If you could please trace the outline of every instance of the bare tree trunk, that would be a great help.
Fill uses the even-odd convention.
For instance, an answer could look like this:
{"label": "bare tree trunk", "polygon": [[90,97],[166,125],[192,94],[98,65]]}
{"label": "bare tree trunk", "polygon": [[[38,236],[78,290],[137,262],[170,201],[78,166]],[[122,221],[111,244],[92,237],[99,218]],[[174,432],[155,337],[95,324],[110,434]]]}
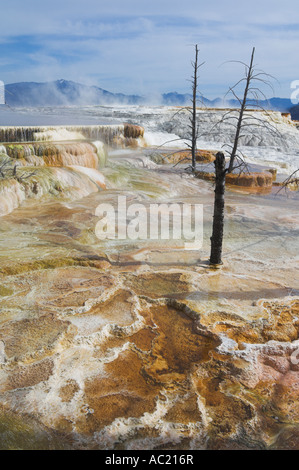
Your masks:
{"label": "bare tree trunk", "polygon": [[254,58],[255,48],[253,48],[251,58],[250,65],[248,69],[243,99],[242,101],[240,110],[237,124],[235,137],[228,170],[229,173],[233,170],[234,162],[238,148],[240,133],[242,126],[244,112],[246,108],[247,102],[247,98],[250,85],[252,78],[253,66],[253,62]]}
{"label": "bare tree trunk", "polygon": [[191,123],[192,131],[191,143],[192,163],[192,169],[193,173],[195,171],[196,161],[196,148],[197,132],[196,109],[196,103],[197,83],[198,61],[198,47],[196,43],[195,50],[195,61],[193,65],[194,66],[193,87],[193,91],[192,106],[193,104],[192,115]]}
{"label": "bare tree trunk", "polygon": [[223,152],[218,152],[214,163],[215,167],[215,174],[216,178],[215,189],[214,210],[213,225],[213,230],[211,240],[210,265],[217,265],[222,264],[222,244],[223,240],[224,218],[224,203],[225,181],[226,170],[225,165],[225,158]]}
{"label": "bare tree trunk", "polygon": [[[244,114],[248,106],[249,100],[249,96],[253,95],[257,101],[259,92],[264,96],[257,86],[252,85],[256,80],[270,86],[269,82],[261,77],[271,77],[271,75],[260,72],[256,73],[254,63],[255,48],[253,47],[249,66],[241,62],[245,67],[245,77],[237,82],[230,90],[238,101],[240,105],[239,113],[237,118],[236,130],[228,167],[227,169],[225,163],[225,158],[222,152],[217,153],[215,163],[215,173],[216,179],[215,192],[214,207],[213,230],[211,240],[210,265],[217,265],[222,264],[222,249],[224,222],[224,199],[226,174],[236,169],[242,167],[240,163],[237,167],[235,161],[238,156],[239,141],[241,136],[241,131],[247,124],[246,122],[247,118]],[[242,101],[238,96],[234,90],[242,81],[246,82]],[[272,132],[276,132],[275,126],[267,125],[266,128],[270,128]],[[225,116],[222,122],[229,119],[230,110]],[[259,118],[254,118],[261,126]],[[261,107],[257,104],[260,109]]]}

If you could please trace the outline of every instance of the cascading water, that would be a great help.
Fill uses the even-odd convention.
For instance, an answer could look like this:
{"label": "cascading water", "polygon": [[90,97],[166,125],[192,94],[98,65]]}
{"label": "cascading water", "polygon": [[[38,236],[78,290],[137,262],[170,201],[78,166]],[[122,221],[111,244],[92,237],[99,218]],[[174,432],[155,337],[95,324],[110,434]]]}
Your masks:
{"label": "cascading water", "polygon": [[[9,213],[28,197],[39,197],[47,193],[65,196],[71,192],[73,197],[81,197],[100,188],[105,188],[105,179],[98,169],[103,168],[107,162],[107,146],[124,146],[133,145],[136,140],[143,137],[143,130],[140,126],[124,125],[74,126],[67,127],[0,127],[0,139],[2,143],[0,150],[0,169],[3,164],[3,171],[9,171],[9,176],[13,176],[13,167],[17,167],[15,174],[16,179],[13,184],[1,184],[1,203],[0,215]],[[47,172],[39,167],[48,167]],[[56,188],[61,188],[57,192]]]}
{"label": "cascading water", "polygon": [[30,144],[5,144],[3,147],[2,154],[6,154],[12,159],[17,161],[17,163],[26,166],[30,165],[37,166],[59,166],[78,165],[93,168],[97,168],[105,165],[107,152],[103,143],[99,142],[95,143],[87,143],[52,143]]}
{"label": "cascading water", "polygon": [[29,127],[14,127],[10,126],[6,127],[0,127],[0,142],[20,142],[43,141],[64,141],[75,140],[80,141],[84,140],[95,141],[102,141],[106,144],[113,145],[114,139],[120,136],[127,138],[137,138],[143,136],[143,129],[139,126],[135,126],[128,124],[123,124],[121,125],[105,125],[83,126],[49,126],[39,127],[35,126]]}
{"label": "cascading water", "polygon": [[0,187],[0,216],[5,215],[11,212],[15,209],[26,199],[25,192],[20,184],[16,180],[12,179],[8,179],[4,181],[6,182],[1,182]]}

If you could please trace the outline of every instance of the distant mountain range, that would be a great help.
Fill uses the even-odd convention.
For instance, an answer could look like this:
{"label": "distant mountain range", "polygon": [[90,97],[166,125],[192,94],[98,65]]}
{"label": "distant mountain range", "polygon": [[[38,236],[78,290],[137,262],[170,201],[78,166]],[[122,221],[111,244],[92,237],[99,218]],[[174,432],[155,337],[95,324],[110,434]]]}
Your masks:
{"label": "distant mountain range", "polygon": [[[56,81],[43,83],[33,82],[22,82],[5,85],[6,104],[15,107],[65,106],[72,105],[82,106],[87,105],[102,105],[133,104],[137,105],[148,104],[153,104],[152,98],[136,95],[127,95],[120,93],[113,93],[95,86],[89,86],[61,79]],[[262,101],[259,103],[263,108],[275,110],[282,112],[291,112],[294,119],[299,119],[299,106],[294,106],[290,99],[278,98],[272,98],[267,101]],[[184,94],[180,94],[176,92],[162,94],[159,98],[155,97],[154,104],[167,105],[176,105],[181,106],[190,105],[192,96],[188,93]],[[208,107],[214,108],[219,107],[238,107],[238,101],[233,99],[224,101],[219,98],[211,100],[199,95],[198,100],[198,105],[202,104]]]}
{"label": "distant mountain range", "polygon": [[95,86],[89,86],[61,79],[56,81],[43,83],[33,82],[22,82],[5,85],[5,92],[6,104],[17,107],[22,106],[29,107],[52,106],[79,105],[78,106],[90,105],[113,104],[117,103],[122,104],[136,104],[141,102],[142,98],[136,95],[127,95],[119,93],[112,93]]}

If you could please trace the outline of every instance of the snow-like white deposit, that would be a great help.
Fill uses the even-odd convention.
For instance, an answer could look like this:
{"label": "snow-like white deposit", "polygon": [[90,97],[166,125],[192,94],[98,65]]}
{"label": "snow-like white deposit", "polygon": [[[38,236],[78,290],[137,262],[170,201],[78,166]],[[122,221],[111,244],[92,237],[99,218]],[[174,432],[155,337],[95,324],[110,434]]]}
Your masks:
{"label": "snow-like white deposit", "polygon": [[[241,132],[239,149],[246,162],[260,164],[277,168],[280,173],[289,174],[299,168],[299,131],[295,124],[288,118],[283,116],[278,112],[270,112],[248,111],[245,115],[244,126]],[[139,124],[145,127],[145,141],[150,145],[179,148],[184,148],[190,137],[190,112],[184,109],[170,108],[153,108],[151,114],[146,110],[143,123],[139,112],[135,117]],[[203,109],[197,111],[198,133],[197,147],[203,149],[230,151],[234,138],[238,114],[236,110],[225,110]]]}
{"label": "snow-like white deposit", "polygon": [[[125,105],[121,106],[105,106],[30,108],[15,109],[14,113],[18,119],[22,118],[22,123],[16,121],[16,125],[27,125],[34,118],[35,123],[41,125],[73,125],[74,123],[82,125],[114,124],[119,125],[125,122],[139,125],[145,128],[145,132],[143,141],[147,147],[180,148],[186,148],[190,134],[190,110],[181,107]],[[290,174],[299,167],[299,128],[287,117],[283,116],[280,112],[255,110],[246,112],[240,139],[240,150],[248,163],[255,163],[278,169],[280,173]],[[197,147],[201,149],[223,150],[229,152],[235,133],[235,127],[238,115],[236,110],[206,108],[197,110],[197,116],[199,133]]]}

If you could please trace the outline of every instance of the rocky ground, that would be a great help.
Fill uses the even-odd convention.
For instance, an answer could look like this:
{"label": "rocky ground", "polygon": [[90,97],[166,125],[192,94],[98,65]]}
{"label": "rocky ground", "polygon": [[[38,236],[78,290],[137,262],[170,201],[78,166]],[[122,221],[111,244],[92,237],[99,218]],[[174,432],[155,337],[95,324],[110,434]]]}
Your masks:
{"label": "rocky ground", "polygon": [[[114,165],[104,170],[108,189],[76,201],[30,200],[1,220],[0,227],[0,415],[0,448],[153,449],[294,449],[299,447],[298,404],[299,374],[299,339],[298,219],[296,195],[291,193],[264,196],[227,192],[224,265],[219,271],[208,267],[209,239],[211,230],[213,192],[211,183],[182,175],[172,170],[143,169],[144,181],[140,180],[141,170],[116,170]],[[134,200],[198,201],[204,204],[204,243],[201,252],[188,251],[165,243],[104,243],[95,238],[95,209],[102,200],[112,202],[121,192]]]}

